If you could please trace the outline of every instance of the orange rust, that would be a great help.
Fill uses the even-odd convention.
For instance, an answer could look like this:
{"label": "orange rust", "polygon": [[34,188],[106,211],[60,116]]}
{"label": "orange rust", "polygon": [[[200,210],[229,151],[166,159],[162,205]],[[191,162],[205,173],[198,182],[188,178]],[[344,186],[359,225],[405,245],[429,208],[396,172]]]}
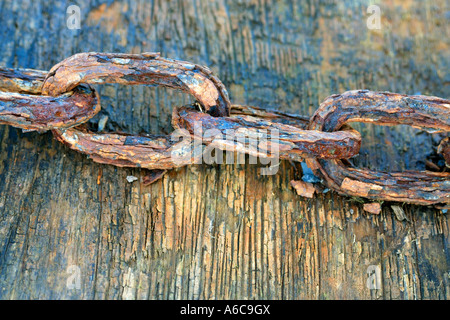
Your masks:
{"label": "orange rust", "polygon": [[43,131],[58,128],[68,128],[83,123],[87,121],[100,111],[99,99],[95,91],[86,85],[76,87],[69,93],[55,97],[41,95],[41,89],[46,72],[38,70],[24,69],[16,69],[0,68],[0,123],[10,125],[27,130],[36,130]]}
{"label": "orange rust", "polygon": [[372,202],[374,203],[365,203],[363,206],[364,211],[368,212],[369,213],[377,215],[381,213],[381,204],[377,202]]}
{"label": "orange rust", "polygon": [[[450,132],[450,101],[441,98],[424,96],[410,96],[386,92],[374,92],[363,90],[346,92],[340,95],[334,95],[326,99],[320,106],[311,119],[310,129],[322,130],[328,132],[339,130],[347,123],[356,121],[369,122],[379,125],[388,125],[407,124],[414,127],[435,132]],[[450,203],[450,173],[446,172],[414,171],[396,172],[378,172],[373,170],[353,168],[343,161],[338,159],[325,160],[315,159],[314,161],[328,186],[341,194],[364,197],[372,199],[405,202],[425,205]]]}
{"label": "orange rust", "polygon": [[313,198],[314,194],[316,191],[316,189],[312,183],[301,181],[292,180],[290,183],[291,185],[296,191],[298,195],[308,198]]}
{"label": "orange rust", "polygon": [[162,58],[158,53],[128,54],[88,52],[76,54],[55,65],[49,72],[42,87],[42,93],[55,96],[68,91],[82,83],[118,83],[127,85],[148,84],[154,84],[184,91],[195,97],[208,113],[214,116],[228,116],[230,112],[230,104],[227,91],[218,78],[214,77],[208,69],[188,62]]}
{"label": "orange rust", "polygon": [[[187,62],[161,58],[159,53],[128,54],[91,52],[77,54],[54,66],[48,74],[38,70],[0,68],[0,122],[30,130],[52,130],[56,138],[73,149],[89,155],[94,161],[118,166],[141,167],[155,170],[145,179],[144,184],[151,183],[161,178],[168,169],[201,162],[204,153],[212,148],[235,151],[266,158],[278,158],[299,161],[306,160],[309,167],[321,172],[328,186],[342,194],[377,199],[439,205],[450,203],[450,181],[448,172],[416,172],[388,173],[352,168],[346,160],[359,152],[361,141],[360,134],[346,124],[353,122],[370,122],[383,125],[407,124],[414,127],[437,132],[450,132],[450,101],[436,97],[403,95],[394,93],[359,90],[331,96],[323,102],[310,121],[305,117],[251,107],[234,105],[230,117],[230,103],[226,89],[220,80],[207,68]],[[208,114],[196,111],[193,106],[174,109],[172,122],[174,127],[182,132],[177,141],[168,136],[109,134],[94,133],[82,128],[71,128],[85,122],[101,110],[96,92],[82,83],[155,84],[184,91],[194,96],[198,101],[197,107]],[[299,181],[290,182],[300,194],[312,197],[315,191],[312,185]],[[442,154],[448,167],[450,160],[450,143],[448,137],[439,144],[438,152]],[[102,177],[99,171],[98,184]],[[231,129],[233,136],[227,135]],[[437,168],[431,164],[427,167]]]}

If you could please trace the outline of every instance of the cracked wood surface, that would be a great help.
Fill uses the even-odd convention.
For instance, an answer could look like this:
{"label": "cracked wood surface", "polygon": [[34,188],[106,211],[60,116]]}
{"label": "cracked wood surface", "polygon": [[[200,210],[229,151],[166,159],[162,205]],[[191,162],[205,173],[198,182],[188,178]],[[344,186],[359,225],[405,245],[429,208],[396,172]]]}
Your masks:
{"label": "cracked wood surface", "polygon": [[[300,169],[283,160],[276,176],[261,176],[257,165],[193,165],[169,172],[151,186],[144,186],[147,171],[97,164],[57,142],[50,133],[24,132],[18,129],[0,125],[0,298],[131,299],[339,299],[449,299],[449,218],[442,211],[422,206],[402,205],[406,219],[399,221],[388,203],[383,203],[381,213],[376,216],[365,212],[359,199],[340,196],[333,192],[316,193],[312,199],[299,197],[289,181],[301,179]],[[276,5],[270,1],[109,1],[106,5],[96,1],[78,1],[81,11],[81,30],[66,29],[66,4],[54,1],[20,1],[2,0],[0,4],[2,22],[0,63],[3,67],[48,70],[56,63],[78,52],[160,52],[162,56],[208,66],[227,88],[233,103],[265,107],[284,112],[311,116],[322,101],[329,95],[357,89],[449,97],[447,66],[449,47],[445,0],[408,1],[392,0],[380,1],[382,29],[370,31],[366,27],[368,1],[277,1]],[[94,128],[100,116],[108,114],[107,131],[119,130],[129,133],[169,134],[172,130],[170,123],[172,108],[193,101],[185,94],[164,89],[106,84],[97,87],[102,100],[102,111],[91,121]],[[432,156],[442,138],[405,126],[387,127],[353,123],[363,137],[360,155],[354,161],[356,165],[378,170],[425,169],[425,159]],[[367,284],[369,266],[380,266],[382,288],[369,291]],[[71,288],[68,284],[79,274],[81,287]],[[130,184],[126,178],[132,175],[140,179]]]}

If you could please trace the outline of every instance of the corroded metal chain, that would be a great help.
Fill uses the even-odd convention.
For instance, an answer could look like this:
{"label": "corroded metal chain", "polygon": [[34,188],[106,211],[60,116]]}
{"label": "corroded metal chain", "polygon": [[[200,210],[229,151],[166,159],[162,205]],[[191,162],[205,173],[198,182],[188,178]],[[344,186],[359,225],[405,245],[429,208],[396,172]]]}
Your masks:
{"label": "corroded metal chain", "polygon": [[[28,130],[46,131],[51,130],[57,139],[72,149],[86,154],[96,162],[127,167],[140,167],[154,170],[147,182],[151,183],[161,177],[166,170],[195,163],[201,163],[205,153],[215,149],[239,153],[267,159],[276,158],[306,162],[328,187],[344,195],[357,196],[377,200],[398,201],[418,204],[447,206],[450,202],[450,174],[447,170],[442,172],[420,171],[408,171],[397,173],[380,172],[352,167],[347,160],[358,154],[361,143],[361,135],[347,124],[353,122],[370,122],[381,125],[393,125],[404,124],[434,132],[450,132],[450,100],[426,96],[410,96],[385,92],[351,91],[329,97],[320,106],[311,118],[247,106],[231,105],[226,89],[220,80],[207,68],[187,62],[163,58],[157,53],[129,54],[105,53],[80,53],[66,59],[47,72],[37,70],[0,68],[0,123]],[[174,135],[134,135],[92,132],[82,125],[97,114],[100,110],[100,99],[90,84],[108,83],[157,85],[181,90],[192,95],[198,101],[193,105],[173,108],[172,123],[179,139],[174,139]],[[450,166],[450,142],[448,137],[443,139],[437,150]]]}

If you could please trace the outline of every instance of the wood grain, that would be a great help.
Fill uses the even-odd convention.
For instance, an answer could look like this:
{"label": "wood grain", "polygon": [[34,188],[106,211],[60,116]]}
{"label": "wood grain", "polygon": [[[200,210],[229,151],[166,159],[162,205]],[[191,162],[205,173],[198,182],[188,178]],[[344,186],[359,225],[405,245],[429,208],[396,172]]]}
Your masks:
{"label": "wood grain", "polygon": [[[290,180],[301,180],[301,170],[284,160],[275,176],[260,176],[257,165],[243,164],[210,166],[196,165],[169,172],[151,186],[144,186],[142,181],[147,171],[97,164],[57,142],[51,134],[26,133],[2,124],[0,133],[0,299],[39,299],[360,299],[449,299],[449,217],[443,211],[421,206],[401,205],[407,219],[399,221],[386,201],[379,216],[365,213],[360,199],[340,196],[332,192],[318,193],[311,199],[299,197],[290,185]],[[2,20],[0,65],[48,70],[56,63],[78,52],[161,52],[161,56],[188,61],[207,66],[224,82],[233,103],[267,107],[286,112],[311,116],[320,103],[329,95],[356,89],[449,97],[447,66],[449,47],[445,0],[380,0],[381,30],[369,30],[366,26],[368,1],[222,1],[113,1],[107,2],[80,0],[81,30],[69,30],[66,26],[66,4],[55,1],[22,1],[2,0],[0,4]],[[135,87],[107,84],[96,87],[100,94],[103,108],[100,114],[109,116],[105,131],[119,130],[130,133],[169,134],[172,130],[170,123],[172,107],[189,103],[187,95],[160,88]],[[419,168],[441,140],[412,128],[362,125],[354,125],[364,136],[360,156],[354,160],[357,166],[389,171]],[[381,289],[367,288],[369,266],[380,267],[382,279]],[[66,285],[78,273],[80,277],[80,289]],[[131,175],[138,177],[138,181],[129,184],[125,178]]]}

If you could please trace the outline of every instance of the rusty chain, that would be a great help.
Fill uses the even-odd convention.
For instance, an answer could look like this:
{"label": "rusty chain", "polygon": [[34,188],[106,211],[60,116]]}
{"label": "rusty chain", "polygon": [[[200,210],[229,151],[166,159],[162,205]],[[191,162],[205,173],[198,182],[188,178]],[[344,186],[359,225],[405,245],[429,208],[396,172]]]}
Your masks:
{"label": "rusty chain", "polygon": [[44,131],[59,128],[69,128],[83,123],[87,121],[100,111],[99,99],[95,91],[87,86],[79,86],[67,92],[56,97],[42,95],[41,87],[47,73],[39,70],[20,69],[14,70],[0,67],[0,123],[10,125],[27,130],[33,130]]}
{"label": "rusty chain", "polygon": [[[74,150],[86,154],[95,162],[127,167],[139,167],[153,170],[145,182],[150,183],[160,178],[167,170],[200,162],[206,151],[212,148],[265,158],[278,158],[293,161],[306,161],[326,186],[341,194],[377,200],[397,201],[426,205],[448,206],[450,202],[450,174],[447,168],[441,172],[422,171],[380,172],[352,167],[348,159],[360,153],[361,135],[347,124],[353,122],[369,122],[379,125],[392,125],[405,124],[428,131],[445,133],[450,131],[450,101],[436,97],[403,95],[385,92],[373,92],[365,90],[351,91],[329,97],[320,106],[311,118],[248,106],[231,105],[225,86],[209,69],[192,63],[163,58],[157,53],[127,54],[91,52],[76,54],[55,65],[48,73],[40,70],[0,68],[0,122],[29,131],[51,131],[58,140]],[[92,132],[83,124],[100,112],[100,99],[90,84],[117,83],[128,85],[142,84],[163,86],[183,91],[193,96],[197,102],[193,105],[173,108],[172,124],[179,137],[188,139],[175,139],[170,135],[136,135]],[[436,150],[444,157],[446,165],[450,167],[450,139],[446,136]],[[262,135],[270,139],[258,144],[257,139]],[[231,129],[235,134],[229,135]]]}
{"label": "rusty chain", "polygon": [[[311,119],[309,129],[329,131],[339,130],[345,123],[354,122],[371,122],[378,125],[391,125],[406,124],[418,128],[435,132],[450,132],[450,106],[449,101],[440,98],[424,96],[409,96],[392,93],[361,91],[350,91],[340,95],[331,96],[322,103]],[[421,204],[433,204],[443,202],[449,202],[450,188],[449,172],[424,172],[407,171],[399,173],[389,173],[353,168],[347,165],[344,161],[332,159],[325,161],[315,158],[313,166],[321,171],[330,186],[336,191],[349,195],[361,196],[367,198],[406,202]]]}

